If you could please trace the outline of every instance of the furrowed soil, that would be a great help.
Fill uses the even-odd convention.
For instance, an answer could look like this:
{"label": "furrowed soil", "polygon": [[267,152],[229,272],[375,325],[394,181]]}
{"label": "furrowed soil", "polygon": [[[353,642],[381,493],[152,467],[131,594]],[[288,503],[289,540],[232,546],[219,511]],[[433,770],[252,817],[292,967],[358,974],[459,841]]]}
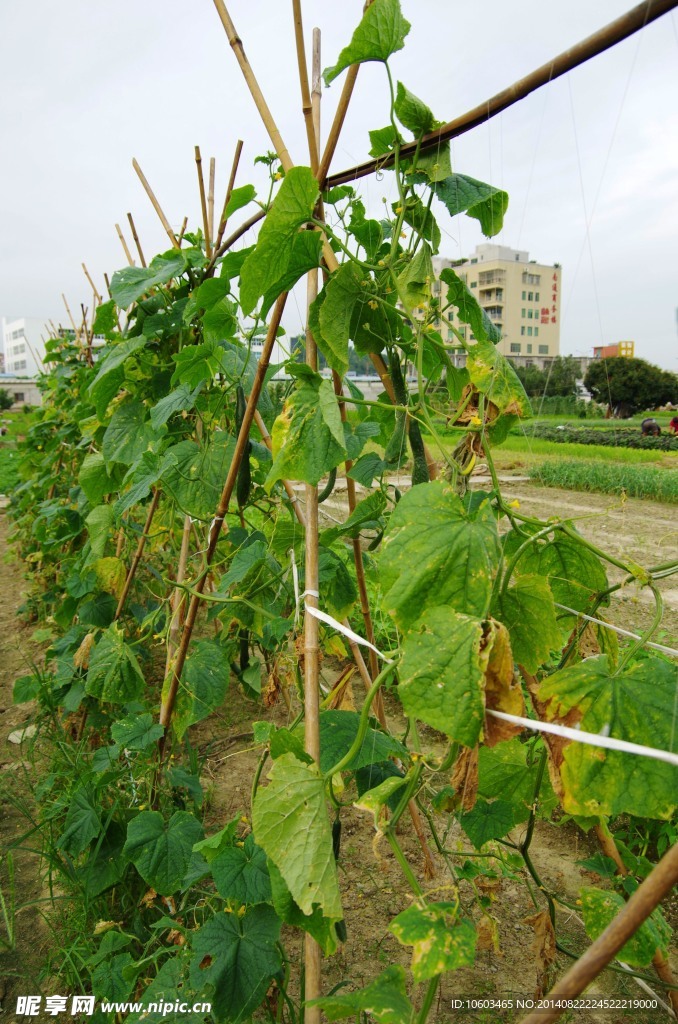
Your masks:
{"label": "furrowed soil", "polygon": [[[410,904],[409,890],[387,844],[376,837],[372,817],[351,805],[353,793],[349,788],[339,797],[349,805],[342,813],[343,831],[339,873],[348,937],[335,956],[323,962],[324,991],[345,983],[349,989],[366,984],[389,964],[409,965],[410,954],[387,930],[389,921]],[[473,1012],[453,1008],[452,999],[463,997],[485,1000],[532,997],[537,990],[536,931],[528,919],[546,908],[546,901],[524,871],[516,870],[496,879],[475,879],[479,893],[486,898],[484,937],[474,965],[446,975],[429,1019],[437,1024],[521,1020],[527,1011],[480,1008]],[[642,565],[653,565],[678,556],[678,538],[668,506],[630,499],[621,508],[607,497],[541,488],[520,479],[504,479],[505,497],[518,500],[526,514],[572,516],[584,536],[614,554],[623,554]],[[291,708],[281,698],[270,711],[246,699],[234,685],[223,708],[192,730],[191,741],[203,756],[202,781],[206,794],[205,832],[209,836],[236,814],[249,814],[250,786],[261,752],[252,745],[251,720],[271,717],[278,726],[290,723],[300,705],[292,685],[287,692]],[[11,705],[13,680],[27,671],[27,661],[40,658],[40,647],[31,640],[32,629],[15,618],[24,584],[21,567],[7,559],[0,563],[0,795],[1,800],[0,839],[5,852],[28,828],[9,793],[23,792],[23,766],[29,766],[26,747],[8,743],[9,734],[28,725],[35,709],[30,705]],[[55,991],[39,979],[55,937],[43,923],[36,900],[45,898],[37,857],[26,850],[30,839],[14,851],[16,870],[16,949],[0,954],[0,974],[5,988],[0,1020],[13,1020],[17,994]],[[577,956],[589,945],[576,908],[579,888],[601,881],[576,863],[599,851],[594,835],[586,835],[572,823],[538,822],[530,851],[536,869],[546,887],[565,901],[557,904],[557,933],[560,944]],[[456,898],[452,869],[466,860],[471,844],[455,823],[444,844],[451,853],[448,863],[436,851],[424,820],[424,827],[437,873],[426,878],[422,852],[407,813],[398,827],[401,845],[422,887],[437,901]],[[654,606],[629,586],[615,596],[606,616],[621,626],[637,632],[649,624]],[[669,1019],[665,1009],[580,1011],[561,1018],[582,1024],[638,1021],[653,1024]],[[632,978],[607,970],[594,983],[587,994],[622,999],[650,998]],[[663,643],[674,645],[678,622],[678,591],[670,580],[661,583],[666,609]],[[461,881],[458,892],[464,914],[479,923],[481,917],[469,882]],[[339,488],[321,511],[337,520],[346,517],[345,497]],[[395,702],[386,700],[389,725],[398,736],[405,727]],[[282,937],[293,964],[300,958],[300,941],[286,929]],[[321,677],[327,688],[335,681],[340,666],[332,658],[322,666]],[[571,965],[572,958],[559,951],[548,983]],[[442,736],[425,728],[421,732],[427,747],[442,749]],[[0,550],[5,549],[9,523],[0,512]],[[675,900],[665,905],[673,924],[678,920]],[[519,843],[526,826],[517,826],[510,838]],[[423,999],[424,985],[414,992],[415,1006]],[[357,702],[361,700],[362,685],[354,678]],[[444,830],[444,818],[436,818],[437,829]],[[622,578],[612,567],[611,582]],[[6,937],[0,918],[0,938]]]}

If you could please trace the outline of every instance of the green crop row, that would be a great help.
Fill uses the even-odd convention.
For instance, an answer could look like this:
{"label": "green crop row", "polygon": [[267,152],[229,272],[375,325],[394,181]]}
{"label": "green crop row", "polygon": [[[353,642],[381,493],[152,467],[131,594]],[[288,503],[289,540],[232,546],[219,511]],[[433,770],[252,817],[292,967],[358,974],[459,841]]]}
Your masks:
{"label": "green crop row", "polygon": [[622,492],[631,497],[651,499],[672,504],[678,503],[678,475],[652,466],[632,466],[590,461],[557,461],[553,460],[528,469],[530,477],[543,485],[583,491],[591,491],[622,496]]}
{"label": "green crop row", "polygon": [[511,434],[501,446],[500,452],[523,453],[534,456],[550,455],[563,459],[572,458],[589,460],[600,460],[625,464],[651,464],[659,462],[667,456],[661,451],[597,445],[586,445],[578,443],[554,443],[549,440],[527,436],[519,436]]}
{"label": "green crop row", "polygon": [[658,437],[643,437],[638,428],[628,427],[591,428],[587,427],[555,426],[540,424],[535,424],[520,431],[527,436],[560,443],[570,443],[662,451],[678,451],[678,435],[663,434]]}

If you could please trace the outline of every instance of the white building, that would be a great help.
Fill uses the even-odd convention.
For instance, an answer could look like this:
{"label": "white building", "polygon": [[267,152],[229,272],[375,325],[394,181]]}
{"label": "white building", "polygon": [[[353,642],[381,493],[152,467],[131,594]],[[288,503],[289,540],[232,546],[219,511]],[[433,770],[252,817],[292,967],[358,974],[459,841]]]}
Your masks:
{"label": "white building", "polygon": [[10,321],[3,317],[2,324],[2,345],[4,357],[4,373],[13,377],[34,378],[43,372],[43,361],[45,353],[45,346],[43,338],[46,332],[44,322],[37,318],[22,318]]}

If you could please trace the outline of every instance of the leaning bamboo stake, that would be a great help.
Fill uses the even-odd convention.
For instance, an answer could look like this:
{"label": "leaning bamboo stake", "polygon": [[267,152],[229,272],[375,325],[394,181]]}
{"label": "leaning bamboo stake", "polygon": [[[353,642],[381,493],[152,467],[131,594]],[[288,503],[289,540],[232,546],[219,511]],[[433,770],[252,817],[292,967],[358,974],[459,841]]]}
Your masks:
{"label": "leaning bamboo stake", "polygon": [[208,198],[208,222],[210,235],[210,239],[215,238],[214,229],[214,210],[215,188],[216,161],[213,156],[210,159],[209,179]]}
{"label": "leaning bamboo stake", "polygon": [[[616,917],[580,958],[545,996],[544,1007],[531,1013],[522,1020],[521,1024],[548,1024],[559,1019],[567,1010],[567,1001],[578,997],[616,955],[678,882],[678,844],[674,844],[639,887]],[[562,1001],[562,1006],[553,1005]]]}
{"label": "leaning bamboo stake", "polygon": [[142,268],[147,266],[136,228],[131,212],[128,212],[127,215],[134,241],[136,245]]}
{"label": "leaning bamboo stake", "polygon": [[179,247],[182,242],[187,228],[188,222],[188,218],[189,217],[185,216],[182,223],[178,238]]}
{"label": "leaning bamboo stake", "polygon": [[325,146],[318,170],[318,180],[321,188],[323,188],[332,159],[334,155],[358,74],[360,65],[356,64],[349,67],[335,115]]}
{"label": "leaning bamboo stake", "polygon": [[79,340],[79,331],[76,325],[73,317],[68,303],[64,293],[62,293],[62,298],[74,333],[76,342],[80,341]]}
{"label": "leaning bamboo stake", "polygon": [[131,266],[135,265],[131,254],[119,224],[116,223],[115,226],[117,233],[129,264]]}
{"label": "leaning bamboo stake", "polygon": [[169,674],[173,658],[177,648],[180,631],[182,626],[186,595],[182,587],[185,578],[192,527],[191,515],[185,515],[179,559],[176,576],[176,586],[172,596],[170,605],[172,613],[168,637],[165,676]]}
{"label": "leaning bamboo stake", "polygon": [[175,248],[179,248],[179,243],[173,231],[169,222],[136,159],[134,157],[132,163],[134,169],[166,232],[172,244]]}
{"label": "leaning bamboo stake", "polygon": [[203,225],[203,229],[205,240],[206,255],[208,259],[211,257],[211,243],[208,216],[204,181],[202,169],[202,161],[200,147],[195,145],[195,159],[197,171]]}
{"label": "leaning bamboo stake", "polygon": [[138,541],[136,550],[120,596],[114,617],[114,622],[119,619],[123,611],[131,586],[142,557],[143,552],[151,527],[152,523],[158,504],[160,496],[160,489],[156,488],[149,506],[146,519],[142,533]]}
{"label": "leaning bamboo stake", "polygon": [[85,275],[93,291],[95,298],[97,304],[101,304],[103,300],[90,275],[86,266],[84,262],[81,264]]}
{"label": "leaning bamboo stake", "polygon": [[[176,701],[181,676],[191,640],[209,568],[214,556],[237,477],[238,470],[249,438],[249,433],[268,367],[287,297],[285,292],[277,299],[255,374],[253,383],[227,477],[215,515],[209,529],[204,568],[193,590],[171,674],[165,681],[169,683],[160,713],[160,721],[165,731],[159,743],[159,773],[163,763],[168,731]],[[152,789],[157,793],[157,777]]]}
{"label": "leaning bamboo stake", "polygon": [[[319,140],[319,132],[314,121],[314,114],[309,87],[309,80],[304,41],[301,5],[301,0],[292,0],[298,70],[302,101],[302,112],[305,123],[311,168],[315,175],[317,171],[319,158],[318,150]],[[318,65],[317,76],[314,69],[314,76],[319,82],[320,70]]]}
{"label": "leaning bamboo stake", "polygon": [[243,145],[243,140],[237,141],[223,208],[217,233],[215,244],[215,256],[218,254],[221,244],[228,219],[227,213],[227,209],[233,190]]}

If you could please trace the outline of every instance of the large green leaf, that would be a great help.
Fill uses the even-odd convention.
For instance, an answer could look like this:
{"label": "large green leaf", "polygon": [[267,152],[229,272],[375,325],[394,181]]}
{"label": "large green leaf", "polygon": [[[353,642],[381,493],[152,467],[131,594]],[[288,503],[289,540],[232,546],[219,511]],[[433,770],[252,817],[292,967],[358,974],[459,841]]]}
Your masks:
{"label": "large green leaf", "polygon": [[379,1024],[409,1024],[414,1018],[414,1010],[407,996],[405,972],[401,966],[391,965],[366,987],[350,993],[343,992],[333,996],[325,996],[307,1003],[308,1007],[319,1006],[330,1023],[348,1017],[362,1018],[362,1014],[367,1014]]}
{"label": "large green leaf", "polygon": [[180,887],[192,857],[193,845],[204,838],[202,826],[192,814],[177,810],[167,822],[158,811],[142,811],[129,822],[123,854],[133,863],[146,883],[154,888],[160,895],[169,896],[176,892]]}
{"label": "large green leaf", "polygon": [[319,195],[318,184],[309,168],[295,167],[288,171],[272,204],[260,231],[256,247],[243,264],[240,275],[240,297],[243,313],[247,315],[252,312],[258,300],[285,275],[294,254],[294,239],[300,227],[311,219]]}
{"label": "large green leaf", "polygon": [[[320,756],[321,772],[326,773],[348,752],[358,733],[360,717],[356,712],[336,710],[327,710],[320,715]],[[407,750],[393,737],[376,729],[368,728],[365,738],[360,748],[346,770],[354,770],[386,760],[392,756],[407,758]]]}
{"label": "large green leaf", "polygon": [[[489,799],[498,798],[510,803],[515,824],[528,819],[534,800],[534,794],[538,765],[538,758],[533,758],[532,747],[515,738],[498,744],[491,748],[482,745],[479,750],[478,778],[478,795]],[[559,802],[546,776],[541,783],[539,802],[541,812],[548,814]],[[534,759],[528,761],[528,755]]]}
{"label": "large green leaf", "polygon": [[193,388],[187,383],[182,383],[157,402],[150,412],[151,426],[156,430],[165,424],[175,413],[192,409],[196,399],[202,387],[202,381]]}
{"label": "large green leaf", "polygon": [[294,928],[299,928],[309,933],[321,947],[326,956],[334,954],[337,948],[337,939],[334,922],[324,916],[320,907],[315,906],[312,914],[307,915],[302,912],[293,898],[279,871],[273,863],[269,862],[268,868],[272,893],[271,898],[275,910],[280,919],[286,924]]}
{"label": "large green leaf", "polygon": [[314,337],[330,366],[342,376],[347,372],[349,366],[348,347],[352,317],[356,304],[364,302],[368,297],[363,286],[365,281],[365,274],[352,263],[346,262],[333,274],[312,306],[311,326],[315,331]]}
{"label": "large green leaf", "polygon": [[265,293],[262,301],[261,316],[266,317],[275,300],[283,291],[287,291],[309,271],[320,265],[322,242],[322,237],[319,232],[311,231],[299,231],[293,238],[291,253],[285,271]]}
{"label": "large green leaf", "polygon": [[396,116],[403,126],[407,128],[417,137],[427,134],[440,124],[426,104],[408,90],[402,83],[398,81],[394,109]]}
{"label": "large green leaf", "polygon": [[211,338],[198,345],[188,345],[172,357],[176,363],[176,368],[172,377],[172,385],[183,384],[191,389],[195,389],[205,382],[210,382],[225,369],[226,354],[218,340]]}
{"label": "large green leaf", "polygon": [[[575,724],[585,731],[604,734],[635,743],[674,752],[678,749],[678,738],[674,731],[676,690],[678,683],[678,667],[659,659],[649,658],[626,667],[620,674],[612,676],[607,656],[590,657],[578,664],[555,673],[539,685],[539,700],[547,701],[546,714],[549,720]],[[568,813],[586,816],[633,814],[639,817],[669,819],[675,811],[678,800],[678,767],[651,758],[597,747],[573,741],[558,741],[554,753],[564,792],[563,805]]]}
{"label": "large green leaf", "polygon": [[154,721],[151,712],[146,712],[140,715],[131,715],[112,724],[111,729],[111,735],[115,743],[128,750],[137,751],[144,750],[159,740],[164,733],[164,726]]}
{"label": "large green leaf", "polygon": [[[509,197],[507,193],[490,185],[461,174],[452,174],[442,180],[433,182],[430,186],[435,195],[443,202],[452,217],[463,212],[479,221],[483,233],[488,237],[495,235],[502,229],[504,215],[508,206]],[[417,176],[417,180],[423,180],[422,176]]]}
{"label": "large green leaf", "polygon": [[164,456],[162,471],[163,486],[174,499],[183,512],[201,520],[211,520],[215,513],[224,485],[235,447],[233,438],[221,430],[210,440],[199,445],[193,441],[183,441],[167,449]]}
{"label": "large green leaf", "polygon": [[108,474],[103,454],[96,452],[89,452],[84,459],[78,477],[78,482],[87,496],[90,505],[95,506],[99,504],[104,496],[109,494],[118,487],[119,481],[115,472]]}
{"label": "large green leaf", "polygon": [[450,268],[445,268],[440,275],[441,280],[447,285],[447,302],[452,304],[456,308],[459,319],[464,323],[469,324],[476,339],[481,340],[488,340],[495,344],[501,340],[501,332],[492,322],[487,314],[459,276]]}
{"label": "large green leaf", "polygon": [[101,831],[101,823],[98,810],[93,799],[93,794],[88,787],[81,787],[71,797],[63,831],[58,842],[59,848],[76,857],[82,853],[90,843]]}
{"label": "large green leaf", "polygon": [[399,0],[376,0],[367,8],[360,23],[354,32],[350,43],[341,52],[335,65],[325,70],[323,74],[326,85],[330,84],[343,70],[353,64],[369,61],[387,61],[390,55],[403,48],[405,38],[411,26],[402,15]]}
{"label": "large green leaf", "polygon": [[97,307],[92,328],[93,335],[98,335],[102,334],[108,337],[119,331],[118,317],[115,303],[112,299],[102,303]]}
{"label": "large green leaf", "polygon": [[103,557],[106,543],[109,538],[114,520],[114,511],[112,505],[97,505],[88,515],[85,521],[89,535],[92,557],[96,559]]}
{"label": "large green leaf", "polygon": [[[663,918],[661,911],[657,910],[639,927],[617,955],[619,959],[633,967],[642,968],[650,965],[658,950],[665,957],[671,936],[671,929]],[[585,928],[588,936],[593,940],[597,939],[625,906],[625,902],[622,896],[615,892],[586,887],[580,890],[580,900]]]}
{"label": "large green leaf", "polygon": [[514,660],[533,674],[548,661],[551,652],[559,650],[561,643],[560,631],[557,624],[554,604],[548,580],[541,576],[531,574],[517,577],[513,585],[497,597],[492,614],[503,623],[509,631]]}
{"label": "large green leaf", "polygon": [[144,678],[140,667],[132,648],[125,642],[122,630],[114,623],[105,631],[91,654],[85,687],[86,693],[101,700],[116,703],[125,703],[140,696],[144,687]]}
{"label": "large green leaf", "polygon": [[466,368],[472,383],[503,413],[524,417],[531,415],[531,408],[524,388],[510,362],[498,350],[490,340],[477,340],[475,344],[468,345]]}
{"label": "large green leaf", "polygon": [[97,385],[102,379],[124,363],[128,357],[145,346],[147,342],[142,334],[105,347],[98,363],[98,372],[89,389],[91,395]]}
{"label": "large green leaf", "polygon": [[430,246],[425,241],[398,276],[398,288],[409,308],[415,308],[428,302],[431,294],[431,285],[434,278],[434,273]]}
{"label": "large green leaf", "polygon": [[472,965],[475,958],[476,932],[473,923],[466,919],[459,919],[457,903],[437,902],[422,907],[414,904],[394,918],[389,928],[401,944],[413,946],[411,968],[415,981],[424,981],[444,972]]}
{"label": "large green leaf", "polygon": [[[555,601],[578,611],[586,610],[594,595],[607,589],[608,582],[603,563],[587,546],[576,538],[557,532],[552,540],[543,540],[531,543],[516,563],[516,573],[537,574],[547,578]],[[512,554],[525,538],[510,534],[510,541],[507,545],[507,553]]]}
{"label": "large green leaf", "polygon": [[516,823],[514,817],[512,804],[505,800],[499,799],[489,802],[480,798],[469,812],[461,815],[460,824],[471,840],[475,848],[479,850],[487,842],[505,837]]}
{"label": "large green leaf", "polygon": [[483,691],[484,675],[480,660],[480,645],[483,627],[479,620],[456,613],[451,607],[431,607],[408,629],[403,638],[398,693],[406,714],[417,718],[469,747],[477,742],[482,728],[484,708]]}
{"label": "large green leaf", "polygon": [[249,834],[242,845],[234,845],[222,851],[211,863],[211,870],[217,890],[222,897],[240,904],[252,905],[271,901],[271,885],[268,872],[266,856],[262,849],[255,844],[253,835]]}
{"label": "large green leaf", "polygon": [[173,724],[177,737],[181,740],[189,726],[201,721],[223,704],[228,688],[230,676],[229,651],[215,640],[201,640],[194,646],[186,659],[176,703]]}
{"label": "large green leaf", "polygon": [[266,487],[270,488],[279,479],[302,480],[314,485],[331,469],[339,465],[346,457],[343,431],[339,409],[331,382],[308,370],[299,381],[296,389],[286,402],[282,412],[275,421],[272,432],[273,463],[266,480]]}
{"label": "large green leaf", "polygon": [[253,807],[253,827],[256,840],[279,870],[295,901],[304,914],[310,915],[318,905],[326,917],[337,921],[343,918],[322,777],[317,766],[298,761],[293,754],[286,754],[274,761],[267,786],[258,788]]}
{"label": "large green leaf", "polygon": [[482,618],[487,614],[494,576],[500,557],[497,524],[488,503],[469,513],[452,487],[441,480],[417,486],[403,496],[393,513],[386,533],[380,562],[384,607],[403,628],[414,622],[426,608],[448,604],[457,611]]}
{"label": "large green leaf", "polygon": [[343,524],[324,530],[321,535],[321,542],[328,545],[341,536],[358,537],[363,529],[380,529],[383,525],[382,517],[387,505],[387,500],[381,491],[377,490],[358,502],[354,510]]}
{"label": "large green leaf", "polygon": [[277,945],[281,923],[272,907],[263,904],[251,908],[241,917],[236,914],[217,914],[196,932],[192,940],[193,953],[190,970],[190,978],[197,991],[212,990],[212,1008],[216,1018],[229,1024],[239,1024],[249,1019],[264,997],[272,979],[281,972],[282,962]]}
{"label": "large green leaf", "polygon": [[[154,978],[135,1005],[143,1007],[139,1012],[132,1012],[125,1018],[126,1024],[196,1024],[196,1017],[190,1008],[196,1001],[202,1001],[200,992],[190,988],[187,977],[188,960],[185,947],[179,949],[176,954],[165,960]],[[178,1003],[190,1007],[186,1012],[174,1008]],[[172,1008],[165,1012],[165,1005]]]}
{"label": "large green leaf", "polygon": [[120,308],[125,309],[153,287],[159,284],[163,284],[182,273],[187,267],[186,255],[175,248],[163,254],[156,256],[151,262],[147,268],[135,267],[128,267],[116,272],[111,279],[111,296]]}
{"label": "large green leaf", "polygon": [[230,218],[237,211],[250,203],[256,197],[256,191],[253,185],[248,184],[233,189],[231,193],[225,209],[225,214],[226,218]]}
{"label": "large green leaf", "polygon": [[329,613],[340,619],[346,618],[358,598],[356,587],[350,572],[341,556],[331,549],[320,546],[318,554],[318,581],[323,603]]}
{"label": "large green leaf", "polygon": [[102,444],[102,452],[107,465],[118,462],[130,466],[145,452],[155,450],[165,432],[165,427],[155,431],[147,417],[147,410],[139,400],[130,400],[116,409],[104,434]]}

